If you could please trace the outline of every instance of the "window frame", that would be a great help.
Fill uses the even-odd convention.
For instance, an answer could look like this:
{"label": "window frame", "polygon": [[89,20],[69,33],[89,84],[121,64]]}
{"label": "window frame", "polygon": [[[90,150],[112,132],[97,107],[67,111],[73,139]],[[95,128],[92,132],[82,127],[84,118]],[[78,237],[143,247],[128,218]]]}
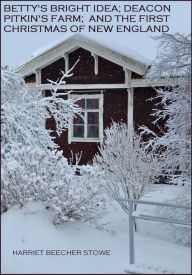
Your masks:
{"label": "window frame", "polygon": [[[68,137],[68,143],[70,144],[73,142],[90,142],[103,143],[103,93],[99,93],[101,94],[70,94],[69,93],[68,98],[87,99],[99,99],[99,108],[97,109],[85,109],[85,113],[90,112],[99,112],[99,136],[98,138],[78,137],[73,137],[73,119],[71,119],[69,120]],[[87,127],[88,125],[87,120],[84,125],[85,129],[86,129],[85,131],[87,132]]]}

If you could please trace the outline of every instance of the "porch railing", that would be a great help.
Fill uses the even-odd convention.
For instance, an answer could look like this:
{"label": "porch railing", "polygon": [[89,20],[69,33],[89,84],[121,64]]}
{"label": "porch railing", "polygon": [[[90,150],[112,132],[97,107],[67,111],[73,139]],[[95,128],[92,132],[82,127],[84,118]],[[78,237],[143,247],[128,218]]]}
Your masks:
{"label": "porch railing", "polygon": [[159,206],[175,208],[184,209],[191,209],[191,207],[187,206],[165,203],[150,201],[148,201],[132,199],[124,200],[126,199],[117,199],[117,201],[121,202],[128,202],[129,204],[129,260],[130,264],[134,264],[135,262],[134,243],[134,219],[141,219],[151,221],[167,223],[175,224],[176,225],[191,226],[191,222],[183,221],[185,220],[180,220],[169,218],[160,217],[156,216],[139,214],[134,213],[133,208],[134,210],[134,204],[145,204]]}

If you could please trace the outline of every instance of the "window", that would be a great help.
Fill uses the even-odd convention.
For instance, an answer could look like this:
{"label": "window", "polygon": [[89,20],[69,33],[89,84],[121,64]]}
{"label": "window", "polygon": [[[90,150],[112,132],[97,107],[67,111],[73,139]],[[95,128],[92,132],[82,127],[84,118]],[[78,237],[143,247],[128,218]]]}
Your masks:
{"label": "window", "polygon": [[76,98],[80,99],[76,102],[82,109],[81,115],[76,115],[74,119],[70,121],[69,126],[69,143],[73,142],[71,141],[78,142],[102,142],[103,136],[103,94],[92,95],[90,94],[79,95],[75,94],[76,95],[70,95],[71,98]]}

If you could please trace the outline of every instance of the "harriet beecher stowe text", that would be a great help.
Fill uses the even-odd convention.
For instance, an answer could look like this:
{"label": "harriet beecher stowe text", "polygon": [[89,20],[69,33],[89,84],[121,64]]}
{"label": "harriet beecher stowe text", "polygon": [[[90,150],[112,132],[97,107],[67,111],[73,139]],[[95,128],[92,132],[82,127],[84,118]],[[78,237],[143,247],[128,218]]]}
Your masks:
{"label": "harriet beecher stowe text", "polygon": [[44,255],[49,256],[109,256],[111,255],[111,251],[109,250],[93,250],[89,249],[85,250],[80,250],[76,249],[70,250],[64,250],[66,249],[60,250],[54,249],[50,250],[39,249],[35,250],[13,250],[12,253],[15,256],[40,256]]}

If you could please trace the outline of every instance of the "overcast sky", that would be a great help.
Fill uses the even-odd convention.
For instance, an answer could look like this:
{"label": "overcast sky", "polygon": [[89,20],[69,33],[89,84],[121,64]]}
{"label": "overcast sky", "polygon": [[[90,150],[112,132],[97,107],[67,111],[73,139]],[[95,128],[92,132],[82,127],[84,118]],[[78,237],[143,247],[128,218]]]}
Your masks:
{"label": "overcast sky", "polygon": [[[10,33],[6,33],[2,28],[2,65],[8,65],[14,67],[24,62],[32,56],[33,52],[44,46],[64,37],[70,33]],[[157,43],[150,37],[154,35],[153,33],[96,33],[92,34],[86,33],[87,35],[92,36],[98,38],[102,40],[108,39],[116,41],[121,46],[122,44],[127,47],[136,51],[146,57],[153,60],[156,54]],[[146,1],[141,2],[137,1],[125,1],[123,2],[118,1],[114,2],[102,2],[102,4],[139,4],[162,4],[171,5],[171,10],[170,17],[168,25],[169,25],[170,33],[178,32],[187,34],[191,32],[190,25],[191,27],[191,14],[190,1],[179,1],[175,2],[163,1],[152,1],[154,2]],[[54,4],[93,4],[101,4],[101,2],[97,1],[92,2],[86,1],[78,1],[74,2],[63,1],[59,3],[59,1],[54,1]],[[28,2],[22,1],[2,1],[2,5],[7,4],[37,4],[37,2],[32,1]],[[38,1],[38,5],[45,4],[53,4],[53,1],[49,2]],[[86,16],[90,16],[90,14],[84,13],[85,23],[86,21]],[[2,14],[3,12],[3,6],[2,8]],[[129,24],[128,22],[123,24]],[[159,33],[155,33],[156,36]]]}

